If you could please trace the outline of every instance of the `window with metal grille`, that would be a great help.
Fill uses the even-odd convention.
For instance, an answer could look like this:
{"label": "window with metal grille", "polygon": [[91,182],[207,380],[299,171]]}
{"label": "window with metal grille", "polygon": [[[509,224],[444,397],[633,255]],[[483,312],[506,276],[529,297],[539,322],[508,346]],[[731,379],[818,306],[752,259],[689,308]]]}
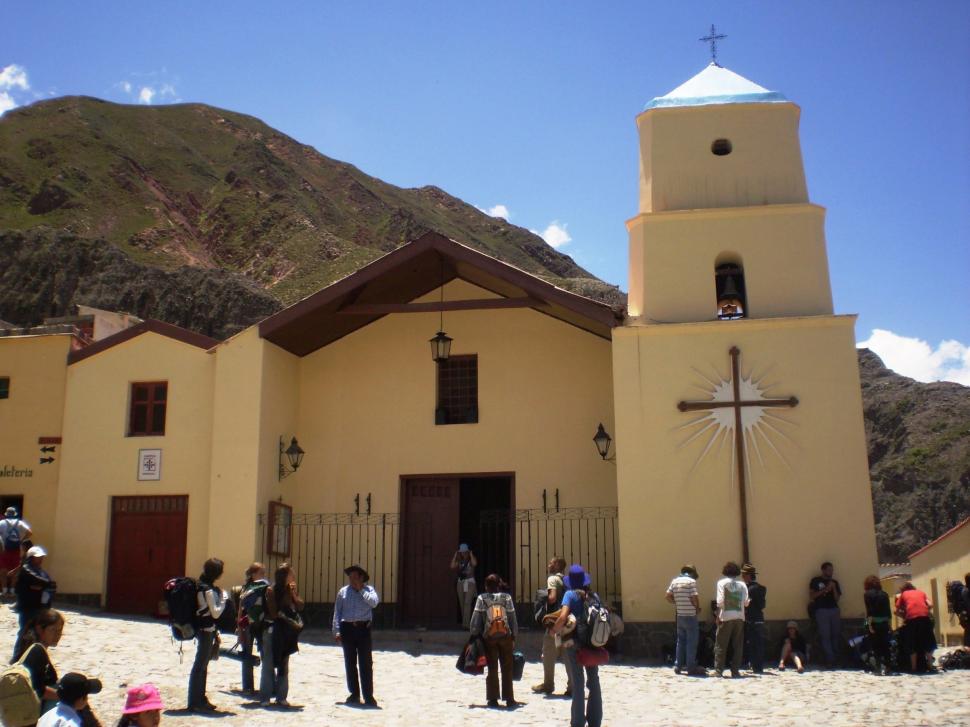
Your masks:
{"label": "window with metal grille", "polygon": [[446,424],[478,423],[477,372],[477,355],[459,355],[438,362],[437,407],[435,413],[435,423],[439,425]]}
{"label": "window with metal grille", "polygon": [[166,408],[167,402],[167,382],[140,382],[131,384],[128,436],[157,436],[164,435],[165,431]]}
{"label": "window with metal grille", "polygon": [[5,399],[9,398],[10,381],[9,377],[0,377],[0,399]]}

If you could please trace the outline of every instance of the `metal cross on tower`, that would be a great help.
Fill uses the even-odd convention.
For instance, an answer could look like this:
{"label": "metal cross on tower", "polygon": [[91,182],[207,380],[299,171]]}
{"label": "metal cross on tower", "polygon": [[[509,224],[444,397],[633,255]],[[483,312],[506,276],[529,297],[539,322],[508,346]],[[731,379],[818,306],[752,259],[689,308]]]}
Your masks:
{"label": "metal cross on tower", "polygon": [[727,38],[728,36],[721,34],[717,34],[715,27],[712,23],[711,28],[710,35],[703,37],[698,40],[701,42],[706,42],[710,44],[711,48],[712,62],[717,66],[721,66],[717,61],[717,41]]}
{"label": "metal cross on tower", "polygon": [[733,395],[731,400],[725,401],[710,400],[706,401],[680,401],[677,408],[682,412],[697,411],[707,411],[723,408],[734,408],[734,432],[735,456],[739,486],[742,546],[742,554],[744,562],[750,562],[750,556],[748,538],[745,457],[745,434],[742,421],[742,408],[747,407],[774,408],[779,407],[794,407],[798,405],[798,399],[794,396],[782,399],[761,399],[745,400],[741,399],[740,350],[736,347],[732,347],[729,352],[731,357]]}

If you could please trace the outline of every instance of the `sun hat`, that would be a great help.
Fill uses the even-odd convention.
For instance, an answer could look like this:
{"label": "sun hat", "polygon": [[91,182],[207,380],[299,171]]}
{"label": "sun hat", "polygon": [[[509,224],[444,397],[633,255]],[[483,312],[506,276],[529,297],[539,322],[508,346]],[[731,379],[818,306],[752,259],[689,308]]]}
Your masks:
{"label": "sun hat", "polygon": [[582,565],[578,564],[572,564],[569,569],[566,578],[569,587],[573,589],[583,588],[589,585],[590,581],[589,577]]}
{"label": "sun hat", "polygon": [[344,569],[345,574],[349,575],[353,572],[358,572],[362,577],[365,582],[369,581],[369,574],[360,565],[354,564]]}
{"label": "sun hat", "polygon": [[6,508],[5,515],[8,518],[16,518],[18,515],[17,509],[12,506]]}
{"label": "sun hat", "polygon": [[741,568],[741,574],[747,574],[756,575],[757,573],[756,568],[750,563],[744,563]]}
{"label": "sun hat", "polygon": [[125,706],[123,710],[124,715],[134,714],[154,710],[161,710],[164,708],[159,691],[151,682],[130,688],[127,692],[127,697]]}
{"label": "sun hat", "polygon": [[28,558],[38,557],[42,558],[47,556],[47,551],[43,547],[38,545],[34,545],[28,550],[26,554]]}
{"label": "sun hat", "polygon": [[681,567],[681,574],[685,574],[695,579],[699,578],[698,577],[698,573],[695,566],[689,563],[685,564]]}
{"label": "sun hat", "polygon": [[792,620],[788,621],[786,625],[786,629],[789,628],[798,628],[798,625],[796,621]]}
{"label": "sun hat", "polygon": [[82,698],[92,694],[96,694],[100,692],[102,688],[101,682],[96,679],[88,679],[85,675],[74,672],[63,675],[57,685],[57,689],[58,699],[62,702],[70,705]]}

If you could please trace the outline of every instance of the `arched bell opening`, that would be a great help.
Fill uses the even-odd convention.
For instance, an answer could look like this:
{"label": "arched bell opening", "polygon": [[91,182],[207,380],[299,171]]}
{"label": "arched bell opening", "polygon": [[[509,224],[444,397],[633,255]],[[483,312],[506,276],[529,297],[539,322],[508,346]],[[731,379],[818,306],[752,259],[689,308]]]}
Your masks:
{"label": "arched bell opening", "polygon": [[748,310],[746,296],[746,292],[743,268],[740,262],[722,262],[715,265],[715,281],[717,305],[716,313],[718,320],[737,320],[747,317]]}

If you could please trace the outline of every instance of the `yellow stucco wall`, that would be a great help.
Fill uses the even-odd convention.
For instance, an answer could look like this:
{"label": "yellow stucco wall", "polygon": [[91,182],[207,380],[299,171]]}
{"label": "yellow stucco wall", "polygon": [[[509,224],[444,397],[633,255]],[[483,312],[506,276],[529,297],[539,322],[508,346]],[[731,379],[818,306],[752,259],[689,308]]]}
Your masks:
{"label": "yellow stucco wall", "polygon": [[[188,495],[187,571],[194,576],[206,556],[209,519],[209,484],[213,398],[214,358],[202,349],[149,332],[68,366],[64,415],[64,442],[54,551],[57,558],[56,576],[60,592],[78,594],[103,594],[106,579],[111,497],[129,495]],[[139,381],[168,381],[165,435],[127,437],[130,384]],[[158,448],[162,449],[160,481],[137,481],[138,449]]]}
{"label": "yellow stucco wall", "polygon": [[[23,516],[33,529],[33,540],[51,551],[48,565],[52,568],[58,565],[57,553],[53,551],[59,473],[61,469],[63,446],[57,445],[54,453],[41,453],[37,438],[61,436],[64,405],[67,357],[71,346],[71,335],[0,337],[0,376],[10,378],[10,398],[0,400],[0,483],[0,494],[24,496]],[[54,463],[39,464],[40,457],[55,457]]]}
{"label": "yellow stucco wall", "polygon": [[645,322],[674,323],[716,319],[715,266],[723,261],[742,264],[747,291],[748,316],[756,318],[832,314],[833,308],[824,235],[824,209],[813,204],[796,204],[643,214],[628,222],[631,261],[630,276],[629,316],[643,318]]}
{"label": "yellow stucco wall", "polygon": [[962,645],[963,631],[956,616],[947,611],[946,584],[955,580],[963,581],[966,574],[970,572],[970,524],[963,527],[941,540],[922,552],[911,556],[912,576],[913,584],[929,596],[934,605],[935,628],[938,642],[942,645]]}
{"label": "yellow stucco wall", "polygon": [[671,611],[663,592],[684,561],[698,565],[704,614],[725,561],[741,559],[739,502],[732,455],[733,434],[701,459],[706,443],[704,436],[685,444],[698,427],[683,426],[699,415],[677,411],[679,400],[709,400],[710,381],[730,380],[729,348],[740,347],[742,376],[764,377],[768,396],[798,397],[798,407],[780,411],[788,423],[772,422],[781,433],[767,432],[778,453],[762,439],[757,440],[763,463],[750,443],[748,506],[751,556],[768,591],[767,619],[805,619],[809,581],[822,561],[832,560],[844,591],[841,608],[845,617],[863,616],[862,580],[877,567],[870,488],[852,317],[815,317],[627,327],[614,331],[614,380],[616,384],[617,455],[624,617],[633,621],[669,621]]}

